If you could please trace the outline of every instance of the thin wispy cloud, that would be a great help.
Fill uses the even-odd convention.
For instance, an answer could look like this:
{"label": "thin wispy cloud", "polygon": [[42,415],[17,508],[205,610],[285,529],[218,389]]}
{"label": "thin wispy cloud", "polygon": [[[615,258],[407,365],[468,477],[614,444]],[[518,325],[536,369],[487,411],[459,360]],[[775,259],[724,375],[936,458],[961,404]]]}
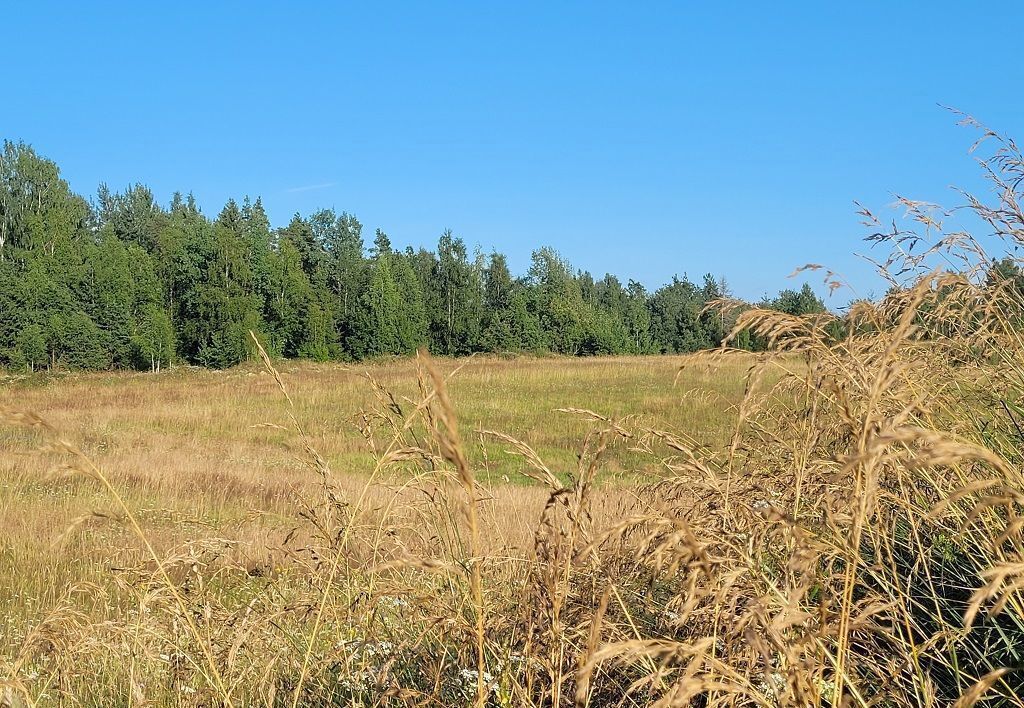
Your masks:
{"label": "thin wispy cloud", "polygon": [[284,191],[287,193],[298,193],[311,191],[324,189],[332,187],[336,185],[336,182],[329,182],[325,183],[288,188]]}

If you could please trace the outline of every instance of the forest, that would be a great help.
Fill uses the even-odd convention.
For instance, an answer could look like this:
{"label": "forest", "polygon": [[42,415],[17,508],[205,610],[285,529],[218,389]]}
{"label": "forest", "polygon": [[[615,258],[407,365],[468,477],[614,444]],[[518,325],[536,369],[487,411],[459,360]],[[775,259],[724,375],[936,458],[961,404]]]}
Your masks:
{"label": "forest", "polygon": [[[253,356],[252,331],[272,356],[327,361],[409,354],[424,346],[437,356],[459,356],[479,352],[555,353],[565,355],[684,353],[719,346],[739,312],[707,306],[730,296],[726,279],[706,275],[697,283],[684,276],[651,292],[638,282],[577,270],[552,247],[537,247],[526,274],[513,275],[504,254],[471,249],[448,229],[440,235],[435,249],[396,249],[385,232],[377,228],[369,245],[360,220],[350,213],[324,209],[304,217],[297,213],[285,227],[273,228],[260,199],[229,200],[213,220],[202,212],[193,196],[176,193],[166,209],[142,183],[116,193],[102,184],[93,200],[74,193],[55,164],[24,143],[5,141],[0,159],[0,366],[16,369],[157,369],[178,363],[225,369]],[[766,299],[758,305],[798,316],[827,310],[808,285]],[[743,332],[732,345],[754,350],[762,346],[757,337]]]}

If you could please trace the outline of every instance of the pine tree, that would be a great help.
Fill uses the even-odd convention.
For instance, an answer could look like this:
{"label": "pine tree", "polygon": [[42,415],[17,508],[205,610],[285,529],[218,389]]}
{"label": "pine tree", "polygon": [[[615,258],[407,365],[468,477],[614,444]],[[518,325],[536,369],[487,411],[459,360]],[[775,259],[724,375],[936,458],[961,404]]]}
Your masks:
{"label": "pine tree", "polygon": [[366,354],[373,356],[402,353],[402,349],[399,328],[401,301],[397,283],[394,276],[392,252],[389,239],[383,231],[378,229],[372,251],[372,260],[371,273],[367,289],[363,296],[363,300],[366,314],[363,325],[369,330],[361,332],[361,337]]}
{"label": "pine tree", "polygon": [[398,324],[398,353],[410,354],[428,343],[428,322],[422,284],[417,275],[409,254],[392,253],[391,257],[394,281],[398,291],[399,299]]}

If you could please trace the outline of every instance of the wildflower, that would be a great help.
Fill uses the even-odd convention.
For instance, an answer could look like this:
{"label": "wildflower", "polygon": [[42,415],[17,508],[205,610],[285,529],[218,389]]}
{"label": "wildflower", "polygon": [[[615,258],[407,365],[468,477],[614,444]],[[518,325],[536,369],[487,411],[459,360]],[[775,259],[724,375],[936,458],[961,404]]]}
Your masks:
{"label": "wildflower", "polygon": [[[469,695],[476,690],[479,673],[476,669],[464,668],[459,671],[459,678],[461,683],[461,687],[465,695]],[[498,688],[497,683],[492,675],[485,670],[482,675],[483,681],[486,687],[489,692],[496,692]]]}

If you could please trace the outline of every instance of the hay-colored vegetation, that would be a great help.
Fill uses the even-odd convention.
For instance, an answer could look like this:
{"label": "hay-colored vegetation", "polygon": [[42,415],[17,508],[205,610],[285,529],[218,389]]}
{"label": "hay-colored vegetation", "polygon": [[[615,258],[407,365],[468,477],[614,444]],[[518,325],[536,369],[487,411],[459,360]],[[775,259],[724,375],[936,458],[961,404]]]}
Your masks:
{"label": "hay-colored vegetation", "polygon": [[[136,610],[137,598],[119,591],[120,574],[146,560],[146,551],[122,517],[129,510],[159,557],[205,540],[220,543],[220,563],[231,563],[255,574],[280,572],[289,566],[291,551],[282,543],[323,489],[320,464],[329,469],[332,482],[348,496],[362,496],[371,522],[415,526],[419,517],[406,515],[405,501],[420,501],[401,485],[419,486],[408,469],[382,469],[371,479],[390,416],[411,414],[420,395],[417,361],[399,360],[349,367],[280,361],[275,367],[295,406],[290,405],[274,377],[260,365],[223,372],[183,368],[158,374],[9,375],[3,382],[0,408],[33,412],[94,463],[118,491],[126,508],[122,510],[101,483],[67,472],[43,432],[18,426],[1,429],[0,506],[5,522],[0,530],[0,547],[12,572],[0,576],[0,606],[5,607],[3,649],[16,656],[27,629],[47,611],[66,602],[94,622]],[[673,432],[697,446],[720,447],[729,439],[750,359],[711,364],[692,356],[581,359],[481,357],[437,363],[451,378],[451,390],[467,432],[465,446],[477,478],[489,495],[481,510],[482,535],[490,553],[526,555],[533,543],[532,529],[547,497],[503,439],[479,431],[501,431],[531,446],[563,481],[578,468],[577,450],[593,425],[586,417],[560,408],[590,409],[612,417],[672,425]],[[608,453],[598,477],[613,520],[623,491],[666,474],[658,459],[622,445]],[[68,588],[87,582],[102,590],[103,600],[96,604],[94,592],[67,597]],[[320,460],[310,467],[304,439]]]}

